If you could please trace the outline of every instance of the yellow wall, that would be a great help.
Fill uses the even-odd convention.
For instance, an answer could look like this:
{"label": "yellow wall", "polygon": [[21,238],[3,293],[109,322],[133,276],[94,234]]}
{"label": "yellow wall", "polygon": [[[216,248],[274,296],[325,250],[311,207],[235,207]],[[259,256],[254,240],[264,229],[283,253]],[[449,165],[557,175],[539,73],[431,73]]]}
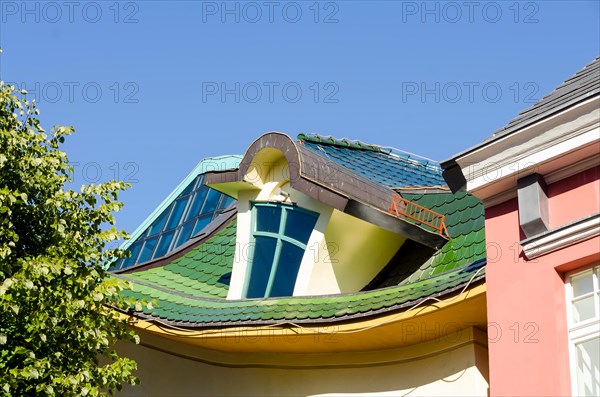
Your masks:
{"label": "yellow wall", "polygon": [[[307,247],[315,257],[316,262],[309,285],[306,291],[305,295],[315,295],[333,293],[345,293],[359,291],[372,280],[389,261],[405,241],[403,237],[340,211],[334,210],[322,240],[318,246],[319,252],[316,256],[312,246]],[[332,286],[336,286],[335,290],[332,290]]]}
{"label": "yellow wall", "polygon": [[[235,353],[231,354],[204,350],[195,346],[184,345],[150,334],[141,333],[143,346],[124,344],[119,346],[120,352],[139,361],[141,385],[124,389],[120,396],[278,396],[409,396],[487,395],[487,359],[486,334],[473,328],[468,328],[455,335],[399,349],[356,353],[314,354],[310,355],[276,354],[275,364],[264,355]],[[226,363],[217,362],[222,358]]]}

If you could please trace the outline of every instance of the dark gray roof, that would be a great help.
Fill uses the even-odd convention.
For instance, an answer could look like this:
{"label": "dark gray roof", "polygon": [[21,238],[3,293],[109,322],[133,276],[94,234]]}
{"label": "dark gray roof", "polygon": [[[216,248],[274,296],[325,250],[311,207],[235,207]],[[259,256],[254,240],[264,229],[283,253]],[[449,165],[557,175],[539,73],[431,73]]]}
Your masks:
{"label": "dark gray roof", "polygon": [[540,120],[546,118],[567,108],[600,93],[600,57],[598,57],[573,76],[566,80],[552,92],[545,96],[529,108],[521,112],[517,117],[513,119],[504,127],[496,131],[481,143],[454,156],[450,159],[441,162],[442,168],[446,169],[450,167],[454,164],[454,159],[474,150],[504,136],[508,135]]}
{"label": "dark gray roof", "polygon": [[484,142],[501,137],[560,111],[561,110],[584,100],[600,92],[600,57],[597,57],[594,61],[587,65],[573,76],[566,80],[552,92],[544,97],[529,108],[519,113],[519,116],[510,121],[507,125],[493,133],[491,137],[487,138]]}

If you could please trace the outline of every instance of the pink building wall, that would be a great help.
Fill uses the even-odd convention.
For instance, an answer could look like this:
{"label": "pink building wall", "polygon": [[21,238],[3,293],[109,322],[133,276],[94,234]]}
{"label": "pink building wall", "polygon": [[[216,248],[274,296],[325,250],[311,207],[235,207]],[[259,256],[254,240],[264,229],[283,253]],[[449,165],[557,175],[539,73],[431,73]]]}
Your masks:
{"label": "pink building wall", "polygon": [[[525,238],[519,227],[517,198],[486,209],[486,231],[488,263],[486,271],[489,349],[490,365],[490,395],[495,396],[562,396],[571,395],[568,335],[566,312],[564,273],[600,261],[600,236],[589,239],[531,260],[525,259],[519,242]],[[596,167],[548,186],[550,227],[554,228],[600,211],[600,167]]]}
{"label": "pink building wall", "polygon": [[598,203],[600,195],[600,166],[587,170],[557,183],[552,184],[548,186],[550,228],[554,228],[584,217],[591,214],[598,212]]}

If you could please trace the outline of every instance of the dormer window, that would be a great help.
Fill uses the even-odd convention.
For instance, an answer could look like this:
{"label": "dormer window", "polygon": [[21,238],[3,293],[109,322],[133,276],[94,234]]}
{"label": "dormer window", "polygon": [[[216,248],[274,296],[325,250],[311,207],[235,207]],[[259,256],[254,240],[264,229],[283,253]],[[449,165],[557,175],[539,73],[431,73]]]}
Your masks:
{"label": "dormer window", "polygon": [[248,298],[255,298],[285,296],[292,296],[298,272],[308,241],[318,219],[318,213],[299,208],[295,206],[276,203],[255,202],[252,209],[252,242],[250,252],[250,258],[244,294]]}

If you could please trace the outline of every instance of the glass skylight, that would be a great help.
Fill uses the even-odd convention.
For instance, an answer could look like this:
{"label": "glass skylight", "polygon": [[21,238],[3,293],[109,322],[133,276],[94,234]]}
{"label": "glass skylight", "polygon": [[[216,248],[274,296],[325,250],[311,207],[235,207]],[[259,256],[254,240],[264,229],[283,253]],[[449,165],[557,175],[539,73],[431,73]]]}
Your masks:
{"label": "glass skylight", "polygon": [[204,175],[198,175],[179,195],[129,247],[132,257],[118,260],[109,270],[115,270],[127,268],[150,260],[162,257],[185,243],[198,234],[224,209],[233,203],[234,199],[204,185]]}

